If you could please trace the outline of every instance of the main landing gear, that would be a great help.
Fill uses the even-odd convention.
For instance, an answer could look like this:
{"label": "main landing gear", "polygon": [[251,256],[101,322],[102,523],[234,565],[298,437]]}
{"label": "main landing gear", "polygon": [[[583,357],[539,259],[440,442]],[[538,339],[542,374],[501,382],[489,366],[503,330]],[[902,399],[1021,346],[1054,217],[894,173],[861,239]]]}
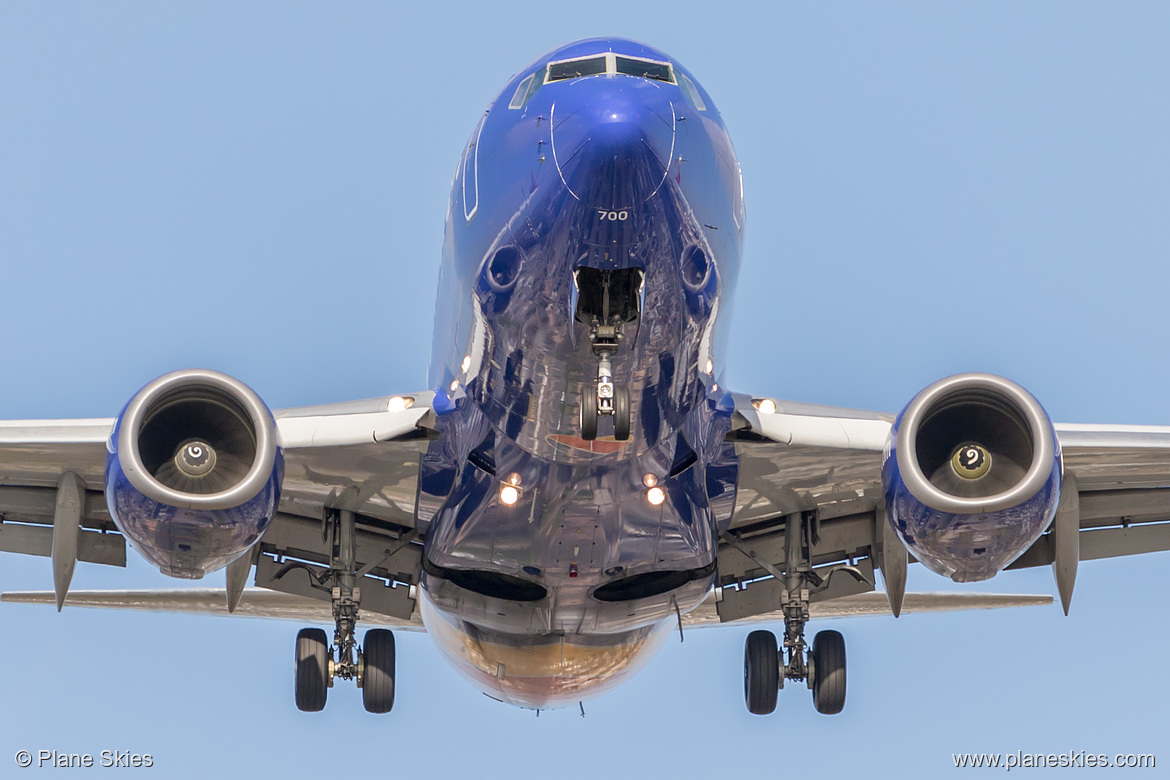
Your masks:
{"label": "main landing gear", "polygon": [[613,417],[615,440],[624,441],[630,439],[631,421],[629,388],[613,383],[611,360],[623,340],[623,326],[637,321],[640,315],[643,271],[636,268],[607,271],[584,267],[574,272],[578,296],[575,318],[589,326],[589,337],[593,353],[598,359],[596,393],[590,393],[587,384],[583,392],[580,412],[581,438],[592,441],[597,438],[599,416]]}
{"label": "main landing gear", "polygon": [[[786,534],[786,563],[784,572],[773,570],[774,575],[784,583],[781,599],[785,623],[783,647],[779,648],[776,634],[765,630],[752,631],[747,637],[744,658],[744,691],[747,708],[752,714],[767,715],[775,710],[779,691],[787,680],[804,681],[812,692],[814,705],[818,712],[829,715],[841,712],[845,704],[846,686],[846,659],[844,639],[838,631],[829,630],[817,632],[810,650],[806,650],[805,626],[809,618],[810,591],[826,586],[828,580],[812,570],[809,557],[810,541],[810,519],[803,514],[790,517],[790,532]],[[852,567],[842,566],[838,569],[860,576]]]}
{"label": "main landing gear", "polygon": [[789,661],[785,664],[783,654],[778,651],[776,635],[770,631],[758,630],[750,633],[745,644],[744,673],[745,701],[750,712],[759,715],[771,714],[776,708],[779,689],[783,687],[784,679],[805,680],[812,692],[815,709],[822,714],[836,714],[842,711],[845,702],[846,682],[845,649],[843,636],[839,632],[830,630],[818,632],[805,662],[803,647],[800,652],[788,647]]}
{"label": "main landing gear", "polygon": [[364,645],[359,648],[356,642],[356,627],[361,590],[356,585],[358,575],[355,558],[354,527],[354,513],[343,510],[336,514],[336,552],[329,573],[332,580],[331,595],[335,628],[333,646],[328,645],[325,631],[318,628],[305,628],[297,634],[295,661],[295,700],[299,711],[317,712],[324,708],[328,692],[336,678],[353,679],[362,691],[363,706],[371,713],[387,713],[393,708],[395,687],[395,646],[392,632],[384,629],[372,629],[366,632]]}

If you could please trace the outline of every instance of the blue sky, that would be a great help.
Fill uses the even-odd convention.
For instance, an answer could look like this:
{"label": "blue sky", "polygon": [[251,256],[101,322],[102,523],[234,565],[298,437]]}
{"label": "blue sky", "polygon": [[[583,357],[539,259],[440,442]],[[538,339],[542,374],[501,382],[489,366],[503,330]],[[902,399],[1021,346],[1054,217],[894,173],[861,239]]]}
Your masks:
{"label": "blue sky", "polygon": [[[0,6],[0,313],[3,323],[0,418],[112,416],[142,384],[171,369],[206,365],[238,376],[275,408],[416,390],[424,385],[449,178],[478,114],[511,74],[549,48],[576,38],[613,33],[645,41],[678,57],[707,87],[724,116],[742,163],[748,216],[746,259],[733,320],[729,384],[746,393],[895,411],[932,380],[964,369],[999,372],[1027,386],[1058,421],[1169,424],[1166,291],[1170,285],[1170,9],[1164,3],[632,3],[599,1],[586,4],[199,3],[7,4]],[[586,705],[586,719],[570,710],[534,715],[485,699],[446,666],[425,636],[399,636],[399,696],[392,716],[368,717],[353,686],[339,685],[321,715],[299,714],[291,701],[294,624],[2,606],[0,664],[7,670],[0,708],[0,768],[20,749],[151,752],[158,778],[328,770],[349,759],[355,769],[487,777],[708,776],[853,771],[916,776],[947,772],[954,752],[1151,752],[1170,763],[1164,720],[1170,685],[1162,651],[1169,639],[1164,555],[1083,565],[1069,619],[1057,609],[837,621],[850,651],[849,705],[840,717],[817,716],[806,691],[785,689],[774,717],[749,717],[741,699],[743,627],[699,630],[672,644],[632,684]],[[74,587],[167,587],[176,585],[135,559],[125,571],[79,565]],[[0,589],[51,588],[48,560],[2,557]],[[978,589],[1054,593],[1048,570],[1003,575]],[[915,566],[908,583],[914,591],[957,588]]]}

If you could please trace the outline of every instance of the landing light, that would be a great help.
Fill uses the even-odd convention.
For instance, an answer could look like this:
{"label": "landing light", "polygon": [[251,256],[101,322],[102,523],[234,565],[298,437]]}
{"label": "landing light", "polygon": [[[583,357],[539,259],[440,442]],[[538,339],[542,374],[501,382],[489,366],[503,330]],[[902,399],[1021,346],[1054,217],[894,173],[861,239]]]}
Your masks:
{"label": "landing light", "polygon": [[778,409],[774,400],[765,398],[754,402],[754,406],[760,413],[767,414],[775,414]]}
{"label": "landing light", "polygon": [[470,368],[472,359],[470,355],[466,355],[463,359],[461,363],[461,369],[464,374],[466,374]]}
{"label": "landing light", "polygon": [[651,488],[656,486],[658,482],[658,478],[654,474],[650,473],[646,473],[643,478],[643,483],[646,487]]}
{"label": "landing light", "polygon": [[457,390],[459,386],[459,384],[458,380],[455,380],[450,384],[449,389],[453,392]]}
{"label": "landing light", "polygon": [[705,365],[705,372],[709,375],[713,375],[713,368],[714,368],[712,359],[708,358]]}
{"label": "landing light", "polygon": [[508,506],[512,506],[516,504],[520,495],[519,489],[513,485],[505,484],[500,488],[500,502]]}
{"label": "landing light", "polygon": [[387,407],[387,411],[393,413],[401,412],[409,408],[413,405],[414,399],[409,397],[395,396],[388,400]]}
{"label": "landing light", "polygon": [[664,502],[665,498],[665,494],[662,488],[657,486],[649,489],[646,495],[647,499],[651,505],[658,506]]}

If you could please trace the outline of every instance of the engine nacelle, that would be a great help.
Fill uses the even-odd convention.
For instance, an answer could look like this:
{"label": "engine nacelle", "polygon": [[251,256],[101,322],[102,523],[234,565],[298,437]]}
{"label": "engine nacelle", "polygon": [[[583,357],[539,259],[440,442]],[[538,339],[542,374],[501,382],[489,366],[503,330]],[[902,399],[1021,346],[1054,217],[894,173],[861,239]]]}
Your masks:
{"label": "engine nacelle", "polygon": [[1062,479],[1061,452],[1051,420],[1036,399],[1019,385],[992,374],[969,373],[948,377],[925,388],[902,410],[890,431],[883,462],[882,477],[889,522],[911,554],[931,570],[960,582],[990,579],[1028,549],[1048,527],[1056,511]]}
{"label": "engine nacelle", "polygon": [[271,412],[249,387],[226,375],[208,370],[186,370],[163,375],[140,390],[119,415],[109,441],[105,474],[105,492],[109,510],[118,528],[150,562],[168,576],[195,580],[230,563],[257,542],[277,510],[284,463],[277,428]]}

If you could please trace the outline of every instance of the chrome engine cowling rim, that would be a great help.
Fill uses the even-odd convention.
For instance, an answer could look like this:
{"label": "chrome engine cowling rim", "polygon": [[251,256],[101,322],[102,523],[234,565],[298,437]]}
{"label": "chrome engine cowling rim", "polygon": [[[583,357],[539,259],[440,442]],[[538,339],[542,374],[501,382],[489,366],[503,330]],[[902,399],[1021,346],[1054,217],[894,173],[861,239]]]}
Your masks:
{"label": "chrome engine cowling rim", "polygon": [[[146,385],[128,404],[120,420],[115,444],[123,472],[131,485],[145,496],[162,504],[186,509],[219,510],[236,508],[255,498],[270,482],[278,458],[279,436],[271,412],[254,391],[242,382],[222,373],[207,369],[188,369],[165,374]],[[255,434],[256,450],[254,460],[244,478],[228,490],[206,494],[191,494],[172,489],[153,477],[142,462],[137,443],[148,416],[158,403],[175,393],[187,389],[208,389],[232,399],[244,411]]]}
{"label": "chrome engine cowling rim", "polygon": [[[903,483],[912,496],[926,506],[937,511],[961,515],[994,512],[1018,506],[1032,497],[1044,487],[1052,473],[1058,445],[1049,417],[1037,400],[1021,386],[1003,377],[985,373],[963,373],[944,378],[927,387],[914,398],[902,414],[896,437],[896,452],[897,464]],[[931,483],[919,464],[917,448],[917,433],[925,418],[941,403],[954,394],[971,391],[982,391],[1012,405],[1027,423],[1032,445],[1032,461],[1023,479],[1009,490],[986,497],[963,498],[946,493]]]}

